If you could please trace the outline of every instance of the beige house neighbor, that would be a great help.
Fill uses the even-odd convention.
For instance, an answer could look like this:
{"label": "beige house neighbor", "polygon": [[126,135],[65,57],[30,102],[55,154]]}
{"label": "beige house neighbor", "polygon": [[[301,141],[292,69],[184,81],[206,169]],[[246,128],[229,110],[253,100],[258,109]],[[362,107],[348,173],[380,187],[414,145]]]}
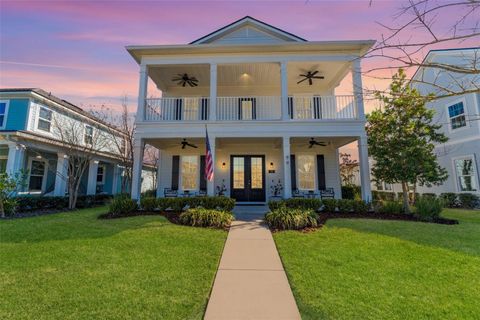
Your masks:
{"label": "beige house neighbor", "polygon": [[[145,143],[152,145],[160,150],[157,196],[203,194],[214,195],[224,189],[224,194],[244,203],[262,203],[274,196],[291,197],[316,197],[331,195],[341,197],[338,149],[357,140],[359,147],[360,173],[363,200],[371,199],[364,107],[362,95],[361,57],[375,42],[371,40],[336,41],[309,41],[247,16],[186,45],[127,46],[127,50],[140,66],[139,93],[136,123],[134,176],[132,198],[139,199],[140,189],[139,175]],[[208,132],[214,165],[214,180],[208,182],[204,177],[206,127]],[[336,90],[342,80],[351,74],[354,95],[336,95]],[[149,78],[162,93],[161,98],[146,98],[151,96],[147,90]]]}

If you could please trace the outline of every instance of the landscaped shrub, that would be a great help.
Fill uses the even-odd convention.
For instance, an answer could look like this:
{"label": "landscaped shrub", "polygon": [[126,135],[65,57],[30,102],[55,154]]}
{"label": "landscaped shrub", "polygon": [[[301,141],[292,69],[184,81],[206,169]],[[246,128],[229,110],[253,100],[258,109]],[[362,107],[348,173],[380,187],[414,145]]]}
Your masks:
{"label": "landscaped shrub", "polygon": [[223,196],[215,196],[211,197],[196,197],[162,198],[157,198],[156,203],[157,208],[161,211],[169,209],[178,212],[184,211],[186,208],[188,209],[201,207],[207,209],[211,209],[228,211],[232,211],[235,205],[235,199],[230,198]]}
{"label": "landscaped shrub", "polygon": [[131,213],[137,210],[138,206],[137,201],[129,198],[130,197],[122,196],[117,196],[119,197],[114,197],[109,206],[109,213],[113,215],[122,215],[126,214]]}
{"label": "landscaped shrub", "polygon": [[362,200],[354,200],[353,203],[353,210],[355,213],[362,214],[367,213],[370,208],[370,204]]}
{"label": "landscaped shrub", "polygon": [[227,211],[211,209],[199,208],[193,208],[187,210],[180,215],[180,222],[185,225],[195,226],[202,227],[210,227],[223,228],[229,226],[234,217],[231,213]]}
{"label": "landscaped shrub", "polygon": [[143,197],[145,198],[141,198],[140,203],[141,208],[146,211],[148,211],[150,212],[155,210],[157,206],[157,201],[155,197]]}
{"label": "landscaped shrub", "polygon": [[18,204],[16,199],[14,198],[5,198],[3,202],[3,207],[5,215],[6,216],[12,216],[17,212],[17,208]]}
{"label": "landscaped shrub", "polygon": [[455,193],[442,193],[441,195],[440,193],[440,198],[444,200],[444,206],[450,208],[454,208],[459,206],[459,202]]}
{"label": "landscaped shrub", "polygon": [[286,207],[291,208],[316,211],[320,209],[323,202],[319,199],[301,198],[291,198],[286,200],[285,199]]}
{"label": "landscaped shrub", "polygon": [[377,203],[377,206],[376,211],[380,213],[391,214],[393,214],[404,213],[403,204],[401,201],[381,201]]}
{"label": "landscaped shrub", "polygon": [[211,197],[198,197],[200,200],[200,205],[205,208],[208,209],[215,209],[227,211],[232,211],[235,206],[235,199],[223,196],[215,196]]}
{"label": "landscaped shrub", "polygon": [[154,197],[155,199],[156,195],[156,191],[155,189],[151,189],[146,191],[142,193],[141,194],[141,198],[146,197]]}
{"label": "landscaped shrub", "polygon": [[353,211],[354,207],[354,200],[346,199],[341,199],[337,200],[337,206],[339,211],[343,213],[347,213]]}
{"label": "landscaped shrub", "polygon": [[462,208],[472,209],[480,205],[479,201],[479,197],[477,195],[469,193],[460,193],[458,196],[460,204]]}
{"label": "landscaped shrub", "polygon": [[335,212],[337,205],[337,200],[335,199],[325,199],[321,201],[323,202],[324,207],[323,211],[328,212]]}
{"label": "landscaped shrub", "polygon": [[342,186],[341,189],[342,199],[351,199],[349,200],[359,199],[361,194],[361,190],[360,186],[348,185],[350,186]]}
{"label": "landscaped shrub", "polygon": [[275,229],[284,230],[297,230],[302,229],[308,227],[316,227],[318,215],[312,210],[306,210],[291,208],[284,207],[280,207],[280,208],[270,212],[265,215],[265,220],[270,227]]}
{"label": "landscaped shrub", "polygon": [[423,193],[421,196],[421,197],[426,198],[435,199],[437,197],[435,193]]}
{"label": "landscaped shrub", "polygon": [[271,212],[281,207],[286,207],[286,201],[284,200],[271,200],[268,202],[268,206]]}
{"label": "landscaped shrub", "polygon": [[415,207],[415,215],[422,220],[426,221],[430,221],[434,220],[439,217],[444,205],[444,201],[441,199],[425,197],[421,197],[416,200]]}
{"label": "landscaped shrub", "polygon": [[373,200],[394,201],[395,199],[395,193],[391,192],[379,191],[374,191],[376,190],[372,191],[372,196]]}

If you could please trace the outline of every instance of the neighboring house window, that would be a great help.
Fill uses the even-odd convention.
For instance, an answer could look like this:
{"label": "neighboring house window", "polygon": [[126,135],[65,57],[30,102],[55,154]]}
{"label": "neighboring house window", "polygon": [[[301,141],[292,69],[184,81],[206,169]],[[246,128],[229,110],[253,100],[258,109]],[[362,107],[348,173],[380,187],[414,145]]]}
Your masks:
{"label": "neighboring house window", "polygon": [[315,171],[314,173],[315,165],[315,159],[313,155],[299,155],[297,161],[297,173],[298,181],[297,185],[300,190],[315,190]]}
{"label": "neighboring house window", "polygon": [[387,191],[392,191],[392,189],[393,189],[391,184],[385,183],[384,184],[384,190]]}
{"label": "neighboring house window", "polygon": [[44,107],[40,107],[38,125],[38,129],[48,132],[50,132],[51,128],[52,116],[52,111]]}
{"label": "neighboring house window", "polygon": [[8,101],[0,101],[0,129],[4,129],[6,126],[7,117],[8,107]]}
{"label": "neighboring house window", "polygon": [[1,146],[0,149],[0,173],[2,173],[6,172],[6,168],[8,156],[9,149],[10,148]]}
{"label": "neighboring house window", "polygon": [[381,181],[377,181],[376,183],[376,187],[378,191],[383,191],[383,183]]}
{"label": "neighboring house window", "polygon": [[103,165],[99,165],[97,170],[96,185],[96,193],[100,193],[104,191],[105,180],[106,174],[106,167]]}
{"label": "neighboring house window", "polygon": [[457,181],[460,191],[478,191],[478,185],[475,161],[473,156],[463,158],[454,160],[455,171],[457,176]]}
{"label": "neighboring house window", "polygon": [[452,130],[466,126],[466,121],[463,102],[460,102],[455,104],[448,107],[448,111]]}
{"label": "neighboring house window", "polygon": [[86,125],[85,128],[84,139],[84,143],[90,145],[92,145],[93,141],[93,127],[88,125]]}
{"label": "neighboring house window", "polygon": [[44,182],[46,170],[46,165],[45,161],[32,159],[30,164],[30,168],[29,170],[30,174],[29,181],[29,191],[32,192],[41,192],[43,189]]}
{"label": "neighboring house window", "polygon": [[199,168],[198,161],[198,156],[181,156],[181,185],[183,190],[197,190],[197,180]]}

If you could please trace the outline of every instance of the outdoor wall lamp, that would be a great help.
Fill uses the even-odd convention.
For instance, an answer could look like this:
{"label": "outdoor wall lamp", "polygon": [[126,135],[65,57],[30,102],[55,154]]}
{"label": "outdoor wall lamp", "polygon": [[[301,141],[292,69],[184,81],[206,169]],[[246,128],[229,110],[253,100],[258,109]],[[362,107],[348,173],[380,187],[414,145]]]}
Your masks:
{"label": "outdoor wall lamp", "polygon": [[224,162],[222,162],[222,168],[223,170],[226,166],[226,163]]}
{"label": "outdoor wall lamp", "polygon": [[272,162],[270,162],[270,169],[273,169],[274,167],[274,163]]}

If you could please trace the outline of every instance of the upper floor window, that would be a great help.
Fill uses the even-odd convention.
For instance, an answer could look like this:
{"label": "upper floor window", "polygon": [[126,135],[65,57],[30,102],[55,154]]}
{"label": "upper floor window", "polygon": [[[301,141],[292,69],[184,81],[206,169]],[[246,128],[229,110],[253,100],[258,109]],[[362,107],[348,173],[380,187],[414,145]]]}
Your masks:
{"label": "upper floor window", "polygon": [[297,158],[297,163],[298,189],[303,190],[315,190],[315,171],[314,173],[315,165],[315,159],[313,155],[299,155]]}
{"label": "upper floor window", "polygon": [[197,180],[199,172],[198,156],[181,156],[181,182],[182,190],[197,190]]}
{"label": "upper floor window", "polygon": [[8,101],[0,101],[0,129],[1,129],[5,128],[7,119],[8,103]]}
{"label": "upper floor window", "polygon": [[52,115],[52,111],[44,107],[40,107],[38,125],[38,129],[48,132],[52,131],[51,130]]}
{"label": "upper floor window", "polygon": [[460,102],[455,104],[448,107],[448,111],[452,130],[466,126],[466,121],[463,102]]}
{"label": "upper floor window", "polygon": [[88,125],[86,125],[85,128],[84,139],[84,143],[90,145],[93,143],[93,127]]}
{"label": "upper floor window", "polygon": [[473,156],[468,156],[463,158],[457,159],[454,160],[455,172],[456,173],[458,186],[460,191],[469,191],[467,192],[474,191],[478,191],[478,185],[475,160]]}

